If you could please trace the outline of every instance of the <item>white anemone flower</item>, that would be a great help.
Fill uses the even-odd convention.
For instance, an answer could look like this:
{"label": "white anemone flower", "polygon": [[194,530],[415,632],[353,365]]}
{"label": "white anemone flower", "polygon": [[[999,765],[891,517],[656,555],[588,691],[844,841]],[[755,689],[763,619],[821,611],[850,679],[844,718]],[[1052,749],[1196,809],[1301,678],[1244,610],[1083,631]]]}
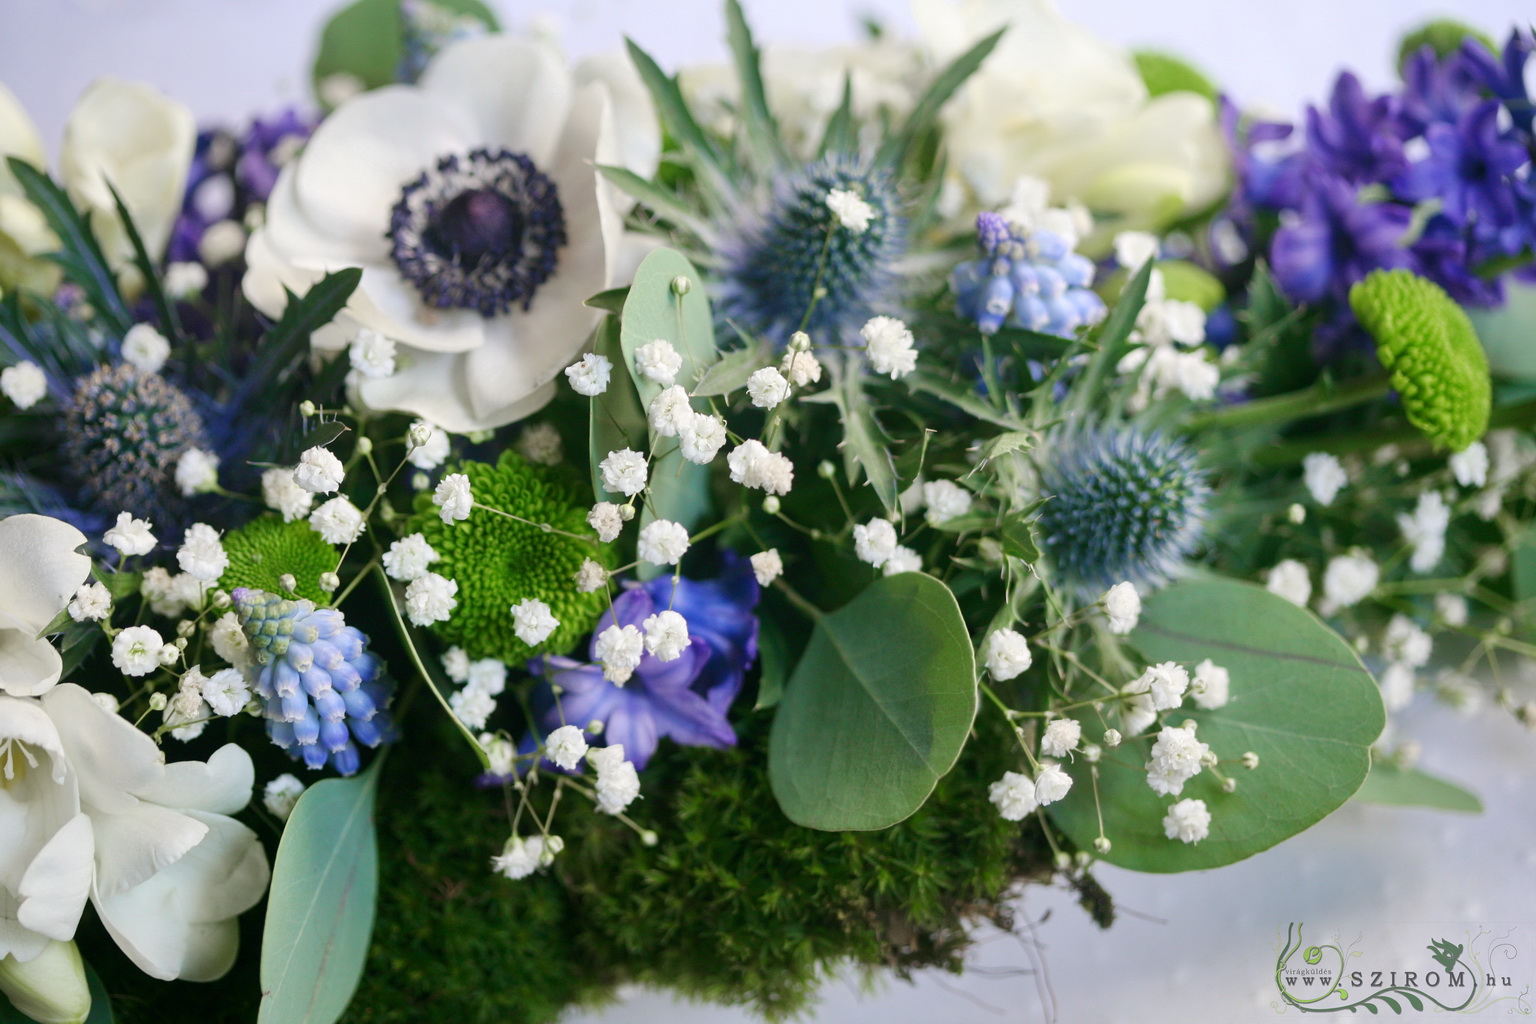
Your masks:
{"label": "white anemone flower", "polygon": [[267,207],[265,224],[250,238],[244,289],[255,306],[275,316],[285,304],[284,287],[301,293],[328,271],[360,266],[363,277],[342,315],[312,338],[318,348],[338,352],[363,328],[396,340],[397,369],[392,375],[356,381],[357,396],[372,409],[408,411],[456,434],[491,428],[526,417],[552,399],[560,372],[577,358],[600,314],[583,300],[615,283],[631,254],[621,253],[623,200],[594,170],[594,164],[632,166],[633,125],[618,129],[610,82],[575,76],[560,53],[545,40],[502,35],[460,41],[439,52],[415,86],[387,86],[347,101],[322,123],[299,157],[283,169]]}
{"label": "white anemone flower", "polygon": [[248,753],[232,743],[219,749],[208,760],[167,763],[155,742],[74,684],[62,684],[39,699],[0,696],[0,778],[4,778],[0,862],[9,866],[0,879],[0,955],[27,962],[41,955],[50,942],[72,940],[87,898],[122,951],[144,972],[161,979],[213,980],[226,972],[236,956],[237,916],[258,902],[270,878],[266,855],[254,832],[231,817],[250,801],[254,770]]}
{"label": "white anemone flower", "polygon": [[37,696],[57,684],[63,668],[60,654],[40,633],[63,611],[90,574],[91,559],[75,550],[88,540],[79,530],[55,518],[23,513],[0,520],[0,693],[16,696]]}

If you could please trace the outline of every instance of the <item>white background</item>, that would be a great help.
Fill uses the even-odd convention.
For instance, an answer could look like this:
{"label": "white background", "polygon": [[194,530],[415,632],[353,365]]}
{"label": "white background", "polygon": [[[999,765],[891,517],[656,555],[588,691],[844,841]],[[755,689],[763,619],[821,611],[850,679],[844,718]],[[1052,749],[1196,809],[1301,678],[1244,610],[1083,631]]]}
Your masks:
{"label": "white background", "polygon": [[[1352,805],[1309,832],[1249,861],[1213,873],[1147,877],[1104,867],[1097,874],[1126,911],[1111,932],[1098,932],[1065,892],[1032,888],[1020,902],[1020,919],[1039,922],[1032,930],[1050,977],[1028,972],[1037,959],[1012,935],[987,936],[964,977],[926,976],[914,988],[891,982],[877,995],[862,994],[854,981],[831,981],[815,1016],[816,1021],[969,1024],[1044,1020],[1050,1004],[1067,1024],[1231,1022],[1269,1019],[1276,932],[1292,920],[1347,928],[1373,922],[1525,922],[1525,949],[1536,948],[1536,739],[1492,713],[1470,721],[1421,702],[1402,716],[1403,729],[1425,740],[1425,765],[1478,789],[1488,812],[1472,817]],[[32,113],[52,149],[73,100],[92,78],[105,74],[146,80],[189,103],[201,119],[235,120],[302,98],[312,40],[328,4],[317,0],[0,0],[0,76]],[[1062,0],[1066,14],[1111,40],[1183,52],[1240,100],[1292,111],[1325,94],[1335,71],[1348,65],[1377,87],[1389,85],[1396,40],[1401,30],[1451,6],[1416,0]],[[512,4],[497,5],[510,28],[552,16],[574,56],[616,50],[629,33],[667,67],[723,57],[721,13],[714,0],[572,0],[564,4]],[[760,41],[817,45],[854,39],[857,14],[878,13],[899,33],[911,30],[903,0],[867,0],[845,9],[835,0],[758,0],[747,5]],[[598,1014],[572,1015],[567,1024],[699,1024],[749,1019],[734,1010],[676,1004],[662,994],[638,993]],[[1530,5],[1514,0],[1460,0],[1455,13],[1501,36],[1516,19],[1532,17]]]}

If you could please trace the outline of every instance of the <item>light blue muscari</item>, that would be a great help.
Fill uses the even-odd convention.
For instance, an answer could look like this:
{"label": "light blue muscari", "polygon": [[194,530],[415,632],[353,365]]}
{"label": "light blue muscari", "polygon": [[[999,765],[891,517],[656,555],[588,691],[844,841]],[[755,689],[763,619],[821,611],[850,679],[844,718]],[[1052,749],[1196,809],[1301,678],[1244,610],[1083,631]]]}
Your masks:
{"label": "light blue muscari", "polygon": [[1107,313],[1104,303],[1090,288],[1096,270],[1091,260],[1073,251],[1070,241],[1045,228],[1027,232],[996,213],[984,212],[977,217],[978,243],[982,253],[981,258],[959,264],[950,275],[958,315],[977,324],[982,334],[994,334],[1005,324],[1069,338],[1080,327],[1098,324]]}

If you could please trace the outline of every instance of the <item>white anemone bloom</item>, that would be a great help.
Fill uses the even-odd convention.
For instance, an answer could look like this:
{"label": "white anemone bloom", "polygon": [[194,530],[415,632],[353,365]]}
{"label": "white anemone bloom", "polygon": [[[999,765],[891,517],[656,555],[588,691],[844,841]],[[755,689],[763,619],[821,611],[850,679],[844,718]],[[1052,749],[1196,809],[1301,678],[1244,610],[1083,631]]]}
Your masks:
{"label": "white anemone bloom", "polygon": [[237,916],[260,900],[270,876],[265,854],[254,832],[230,817],[250,800],[254,770],[248,753],[230,743],[204,761],[167,763],[154,741],[74,684],[63,684],[38,699],[0,696],[0,931],[0,955],[27,962],[42,954],[50,942],[72,940],[87,898],[122,951],[145,972],[160,979],[213,980],[226,972],[234,960],[238,938]]}
{"label": "white anemone bloom", "polygon": [[79,530],[59,520],[39,515],[23,514],[0,519],[0,695],[37,696],[52,688],[59,681],[63,667],[60,654],[40,633],[66,607],[90,574],[90,559],[76,550],[88,540]]}
{"label": "white anemone bloom", "polygon": [[442,50],[414,86],[394,85],[346,101],[320,126],[300,156],[283,169],[268,205],[265,224],[249,240],[245,291],[257,308],[274,315],[285,305],[284,287],[301,293],[328,271],[360,266],[363,278],[342,316],[313,336],[317,348],[340,352],[361,329],[372,329],[396,342],[396,372],[355,382],[360,400],[374,409],[408,411],[456,434],[494,427],[528,416],[554,396],[556,379],[579,355],[599,315],[582,301],[614,283],[621,272],[622,200],[594,171],[594,164],[635,166],[633,125],[618,127],[610,82],[577,77],[552,45],[543,40],[501,35],[461,41]]}

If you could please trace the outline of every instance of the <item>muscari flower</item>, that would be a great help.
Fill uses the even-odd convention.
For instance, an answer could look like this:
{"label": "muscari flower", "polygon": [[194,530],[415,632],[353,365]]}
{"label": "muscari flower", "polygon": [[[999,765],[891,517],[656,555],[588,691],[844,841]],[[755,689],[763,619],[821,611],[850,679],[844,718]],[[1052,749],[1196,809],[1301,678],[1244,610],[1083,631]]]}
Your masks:
{"label": "muscari flower", "polygon": [[260,590],[239,587],[230,596],[255,664],[246,671],[252,687],[262,703],[268,734],[274,743],[315,770],[329,763],[342,775],[352,775],[360,766],[359,744],[374,747],[395,737],[387,705],[391,696],[381,661],[366,649],[368,640],[357,628],[347,626],[340,610],[318,607],[305,599],[291,600]]}
{"label": "muscari flower", "polygon": [[977,217],[977,236],[982,258],[957,265],[951,276],[951,286],[956,294],[956,311],[964,319],[975,321],[983,334],[993,334],[1005,324],[1069,338],[1079,326],[1097,324],[1107,313],[1103,302],[1091,289],[1095,269],[1092,261],[1072,251],[1070,240],[1042,227],[1032,231],[1010,223],[1000,214],[985,212]]}

